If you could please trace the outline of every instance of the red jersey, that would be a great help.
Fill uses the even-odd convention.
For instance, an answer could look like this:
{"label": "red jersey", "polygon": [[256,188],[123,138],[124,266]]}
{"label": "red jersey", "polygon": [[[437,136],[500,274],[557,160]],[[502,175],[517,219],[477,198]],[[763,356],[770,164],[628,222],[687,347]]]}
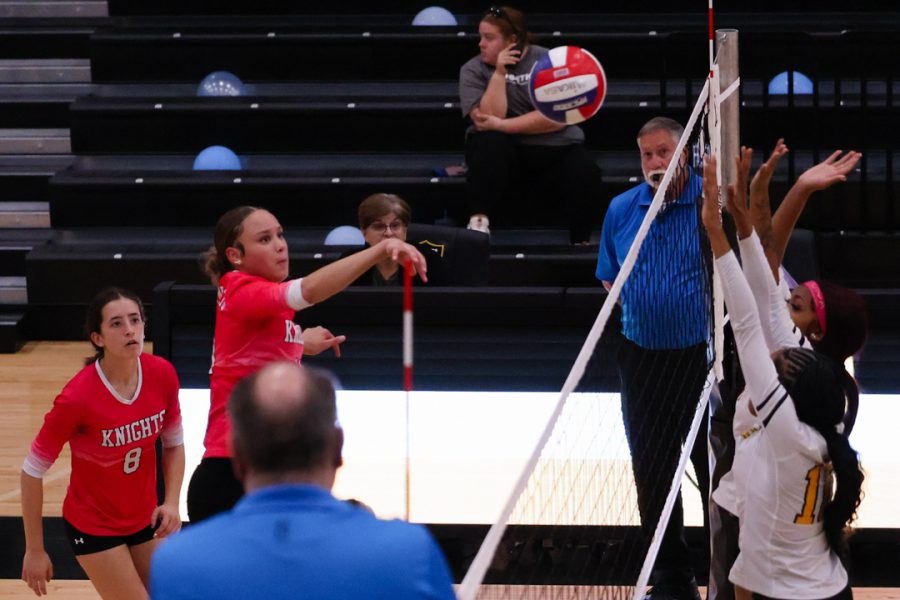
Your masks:
{"label": "red jersey", "polygon": [[230,457],[227,440],[230,432],[230,423],[227,411],[227,402],[232,390],[240,379],[275,361],[286,360],[300,362],[303,352],[302,332],[300,326],[293,322],[295,311],[288,304],[286,291],[291,282],[275,283],[260,277],[231,270],[221,277],[218,293],[212,367],[210,371],[211,402],[206,435],[204,440],[205,450],[204,457]]}
{"label": "red jersey", "polygon": [[164,359],[143,353],[139,358],[138,384],[133,399],[122,398],[107,381],[98,362],[87,365],[70,380],[56,399],[31,447],[23,469],[29,475],[41,477],[57,458],[64,444],[68,442],[71,449],[72,473],[63,506],[63,515],[75,528],[93,535],[127,535],[147,527],[157,503],[156,439],[161,436],[165,447],[175,447],[183,443],[180,406],[178,401],[179,383],[174,367]]}

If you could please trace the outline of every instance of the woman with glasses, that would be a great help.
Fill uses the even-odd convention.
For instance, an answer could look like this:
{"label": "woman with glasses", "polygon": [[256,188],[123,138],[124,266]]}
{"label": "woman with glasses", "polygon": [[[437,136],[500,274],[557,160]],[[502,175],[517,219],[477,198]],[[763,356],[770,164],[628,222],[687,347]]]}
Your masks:
{"label": "woman with glasses", "polygon": [[573,244],[587,242],[592,228],[601,215],[591,213],[591,201],[598,184],[598,170],[584,147],[584,134],[581,128],[554,122],[535,110],[530,100],[528,90],[531,68],[548,50],[532,43],[533,35],[527,30],[523,13],[513,8],[502,6],[490,8],[479,23],[479,55],[466,62],[460,69],[460,104],[463,115],[471,120],[466,139],[467,186],[468,206],[470,214],[469,228],[488,233],[494,207],[503,200],[514,181],[535,175],[542,187],[560,196],[535,207],[517,206],[516,211],[521,214],[536,213],[556,204],[562,206]]}
{"label": "woman with glasses", "polygon": [[[395,194],[375,193],[363,200],[358,209],[359,226],[368,247],[374,246],[386,239],[396,239],[405,243],[411,216],[410,206],[401,198]],[[402,281],[400,265],[389,257],[384,257],[354,283],[358,285],[369,285],[377,287],[402,285]]]}
{"label": "woman with glasses", "polygon": [[400,263],[409,260],[423,280],[427,280],[425,259],[417,249],[399,239],[386,238],[369,248],[325,266],[301,278],[289,279],[289,256],[283,228],[274,215],[266,210],[251,206],[240,206],[225,213],[218,221],[214,235],[214,244],[205,254],[205,270],[218,291],[212,365],[210,372],[211,403],[204,443],[204,455],[189,484],[187,501],[190,520],[195,522],[230,509],[243,495],[243,487],[233,473],[229,440],[230,424],[226,409],[228,397],[239,380],[271,362],[282,360],[300,361],[304,354],[315,355],[332,347],[337,354],[345,336],[335,336],[323,327],[302,329],[293,320],[296,312],[327,299],[345,288],[369,269],[385,260]]}

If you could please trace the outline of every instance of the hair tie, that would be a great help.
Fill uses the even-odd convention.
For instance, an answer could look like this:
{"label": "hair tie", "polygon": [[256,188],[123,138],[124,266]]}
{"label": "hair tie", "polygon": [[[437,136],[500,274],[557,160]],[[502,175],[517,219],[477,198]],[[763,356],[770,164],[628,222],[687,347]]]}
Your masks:
{"label": "hair tie", "polygon": [[819,324],[822,336],[826,335],[826,309],[824,296],[819,285],[814,280],[810,280],[802,284],[810,291],[815,311]]}

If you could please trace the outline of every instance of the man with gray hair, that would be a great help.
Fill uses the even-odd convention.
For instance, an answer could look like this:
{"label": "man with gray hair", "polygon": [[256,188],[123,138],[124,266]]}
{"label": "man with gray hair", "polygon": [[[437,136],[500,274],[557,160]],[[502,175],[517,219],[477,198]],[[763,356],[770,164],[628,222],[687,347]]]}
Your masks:
{"label": "man with gray hair", "polygon": [[[669,165],[674,161],[676,166],[660,210],[643,241],[634,266],[618,298],[622,311],[622,342],[616,359],[621,382],[621,405],[627,440],[630,448],[641,519],[648,542],[655,529],[677,468],[680,451],[691,423],[708,370],[708,342],[710,338],[708,255],[700,236],[699,209],[702,196],[702,179],[689,164],[686,152],[675,154],[684,127],[668,117],[655,117],[641,128],[637,137],[644,182],[613,198],[603,223],[596,275],[609,290],[622,266]],[[684,533],[682,503],[679,495],[662,539],[650,581],[655,585],[645,600],[700,600]],[[708,468],[706,456],[706,426],[701,429],[691,454],[704,504],[708,495]]]}
{"label": "man with gray hair", "polygon": [[438,546],[424,527],[397,521],[381,521],[366,510],[335,498],[330,492],[342,459],[343,431],[337,423],[335,393],[331,379],[326,373],[287,362],[276,362],[239,382],[229,400],[235,470],[247,493],[232,510],[188,528],[161,545],[152,562],[150,587],[153,600],[177,600],[310,597],[323,600],[355,598],[426,599],[451,600],[455,598],[447,565]]}

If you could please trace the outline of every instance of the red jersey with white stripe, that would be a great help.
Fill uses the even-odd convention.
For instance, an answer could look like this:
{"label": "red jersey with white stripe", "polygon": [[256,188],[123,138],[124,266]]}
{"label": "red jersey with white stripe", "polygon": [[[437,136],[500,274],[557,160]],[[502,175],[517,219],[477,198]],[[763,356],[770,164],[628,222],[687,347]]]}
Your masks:
{"label": "red jersey with white stripe", "polygon": [[184,443],[178,395],[179,383],[173,366],[162,358],[143,354],[139,358],[138,384],[133,398],[121,398],[108,382],[98,362],[88,365],[72,378],[57,397],[33,443],[23,469],[29,475],[41,477],[57,458],[64,444],[68,442],[71,449],[72,473],[63,506],[63,515],[75,528],[93,535],[128,535],[148,526],[157,501],[156,439],[162,436],[164,447],[174,447]]}
{"label": "red jersey with white stripe", "polygon": [[210,373],[211,401],[206,435],[204,440],[205,450],[204,457],[229,457],[230,453],[227,446],[230,424],[227,412],[227,402],[231,392],[239,380],[271,362],[285,360],[300,362],[303,354],[302,332],[300,326],[293,322],[295,311],[288,305],[287,292],[290,282],[276,283],[260,277],[231,270],[221,277],[219,286],[214,340],[213,361]]}

